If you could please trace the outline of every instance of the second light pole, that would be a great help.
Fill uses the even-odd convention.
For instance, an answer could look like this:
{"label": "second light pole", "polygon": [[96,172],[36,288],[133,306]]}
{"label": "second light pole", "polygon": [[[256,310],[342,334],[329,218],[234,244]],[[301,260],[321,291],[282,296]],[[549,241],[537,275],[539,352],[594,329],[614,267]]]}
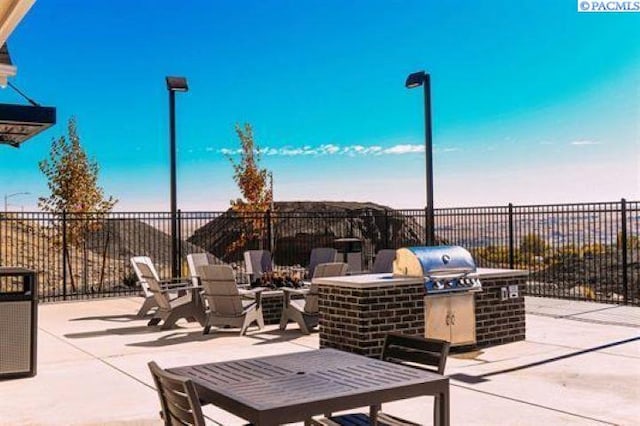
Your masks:
{"label": "second light pole", "polygon": [[177,207],[176,167],[176,147],[175,102],[175,92],[184,92],[188,91],[187,79],[183,77],[166,77],[167,88],[169,93],[170,145],[170,186],[171,232],[172,248],[171,253],[172,277],[177,279],[180,275],[180,261],[178,228]]}
{"label": "second light pole", "polygon": [[410,89],[423,86],[424,92],[425,139],[426,175],[426,245],[431,246],[435,245],[435,226],[433,196],[433,160],[432,137],[431,100],[430,74],[420,71],[411,74],[406,78],[405,86]]}

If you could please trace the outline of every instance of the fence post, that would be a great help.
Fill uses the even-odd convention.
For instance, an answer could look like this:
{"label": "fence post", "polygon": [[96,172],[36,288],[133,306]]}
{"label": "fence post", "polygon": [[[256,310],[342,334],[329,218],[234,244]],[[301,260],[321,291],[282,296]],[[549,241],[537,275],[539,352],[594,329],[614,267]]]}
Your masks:
{"label": "fence post", "polygon": [[66,210],[63,210],[62,215],[62,268],[63,290],[63,300],[67,300],[67,258],[68,254],[67,249],[67,215]]}
{"label": "fence post", "polygon": [[266,211],[265,218],[267,234],[267,245],[269,252],[273,253],[272,229],[271,216],[271,209],[267,209]]}
{"label": "fence post", "polygon": [[179,208],[177,211],[177,216],[176,220],[177,224],[177,253],[175,254],[177,257],[178,277],[183,277],[182,268],[182,222],[181,211]]}
{"label": "fence post", "polygon": [[621,202],[621,228],[620,243],[622,246],[622,265],[623,293],[624,303],[628,305],[628,262],[627,219],[627,210],[626,199],[622,197]]}
{"label": "fence post", "polygon": [[513,212],[513,204],[509,202],[508,207],[508,227],[509,249],[509,265],[510,269],[514,269],[515,265],[514,252],[514,235]]}
{"label": "fence post", "polygon": [[429,223],[429,219],[428,206],[425,206],[424,210],[425,224],[424,230],[425,232],[424,239],[425,243],[425,247],[430,245],[429,238],[429,228],[430,224]]}
{"label": "fence post", "polygon": [[384,248],[386,249],[390,248],[389,245],[390,238],[389,237],[389,230],[388,215],[388,211],[386,208],[384,211],[384,227],[385,231],[384,236]]}

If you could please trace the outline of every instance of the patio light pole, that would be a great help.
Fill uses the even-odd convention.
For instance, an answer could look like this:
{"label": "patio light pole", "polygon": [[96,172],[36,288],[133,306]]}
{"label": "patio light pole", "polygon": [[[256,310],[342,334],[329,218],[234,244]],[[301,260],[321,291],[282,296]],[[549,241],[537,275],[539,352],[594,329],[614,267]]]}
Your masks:
{"label": "patio light pole", "polygon": [[420,71],[411,74],[406,78],[405,87],[410,89],[422,86],[424,91],[424,109],[425,131],[425,148],[426,170],[426,245],[431,246],[435,245],[435,226],[434,215],[433,192],[433,160],[432,137],[431,100],[431,92],[430,75],[424,71]]}
{"label": "patio light pole", "polygon": [[5,194],[4,197],[4,209],[5,215],[8,211],[8,200],[13,197],[15,196],[24,195],[30,195],[30,193],[28,192],[15,192],[17,193]]}
{"label": "patio light pole", "polygon": [[182,77],[166,77],[166,82],[169,95],[170,143],[170,201],[171,215],[172,259],[172,277],[177,279],[180,275],[180,255],[178,252],[178,238],[177,231],[178,227],[177,208],[176,171],[176,137],[175,114],[175,92],[188,92],[188,87],[186,78]]}

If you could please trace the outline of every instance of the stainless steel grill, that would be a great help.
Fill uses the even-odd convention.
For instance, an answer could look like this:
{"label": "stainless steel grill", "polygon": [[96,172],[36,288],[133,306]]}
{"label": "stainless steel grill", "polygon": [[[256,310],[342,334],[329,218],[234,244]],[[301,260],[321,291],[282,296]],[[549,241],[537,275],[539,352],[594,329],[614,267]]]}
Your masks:
{"label": "stainless steel grill", "polygon": [[412,247],[397,249],[396,258],[393,265],[394,276],[425,277],[425,293],[430,294],[435,294],[466,291],[480,291],[482,287],[480,280],[472,275],[476,270],[476,265],[470,253],[462,247],[456,246],[435,246],[431,247]]}
{"label": "stainless steel grill", "polygon": [[476,265],[470,253],[462,247],[456,246],[436,246],[432,247],[414,247],[397,249],[393,270],[395,276],[423,277],[425,284],[425,337],[449,341],[452,346],[462,346],[475,344],[476,338],[475,296],[473,292],[482,290],[482,286],[480,280],[472,274],[476,272]]}

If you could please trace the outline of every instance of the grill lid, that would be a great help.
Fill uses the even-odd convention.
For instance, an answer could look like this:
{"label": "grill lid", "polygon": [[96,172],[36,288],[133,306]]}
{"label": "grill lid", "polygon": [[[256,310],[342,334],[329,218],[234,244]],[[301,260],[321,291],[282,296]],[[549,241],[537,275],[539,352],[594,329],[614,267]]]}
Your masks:
{"label": "grill lid", "polygon": [[393,276],[431,277],[452,277],[456,276],[461,277],[476,271],[476,266],[472,256],[467,250],[459,246],[420,246],[397,249],[396,253],[396,259],[393,264]]}

